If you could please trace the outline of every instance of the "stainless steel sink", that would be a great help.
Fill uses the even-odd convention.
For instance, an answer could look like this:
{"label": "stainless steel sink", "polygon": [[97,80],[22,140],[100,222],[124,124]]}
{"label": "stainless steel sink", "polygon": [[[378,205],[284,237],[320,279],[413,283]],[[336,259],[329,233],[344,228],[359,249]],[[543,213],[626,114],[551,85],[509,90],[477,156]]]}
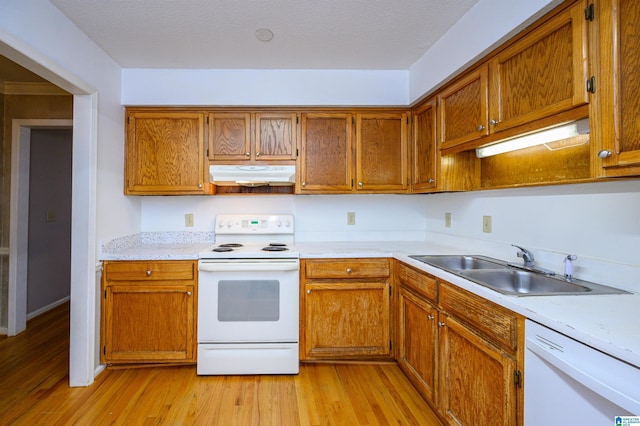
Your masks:
{"label": "stainless steel sink", "polygon": [[626,293],[625,291],[601,285],[580,280],[568,281],[561,277],[549,276],[512,268],[500,270],[470,270],[460,271],[459,275],[467,278],[477,283],[504,294],[521,296],[560,295],[595,294],[617,294]]}
{"label": "stainless steel sink", "polygon": [[629,292],[610,287],[576,279],[568,280],[556,275],[548,275],[529,269],[521,268],[500,260],[484,256],[468,255],[412,255],[408,257],[468,279],[476,283],[506,295],[522,296],[609,294],[624,294]]}
{"label": "stainless steel sink", "polygon": [[412,255],[411,258],[436,267],[450,271],[474,270],[483,269],[498,269],[507,268],[506,263],[496,259],[482,256],[460,255]]}

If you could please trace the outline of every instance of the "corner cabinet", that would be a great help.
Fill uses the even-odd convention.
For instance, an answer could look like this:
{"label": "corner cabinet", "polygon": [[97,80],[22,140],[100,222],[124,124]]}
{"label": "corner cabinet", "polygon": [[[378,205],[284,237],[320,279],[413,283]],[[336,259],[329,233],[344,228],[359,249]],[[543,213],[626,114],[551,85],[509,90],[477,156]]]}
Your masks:
{"label": "corner cabinet", "polygon": [[205,167],[205,114],[200,112],[178,111],[151,111],[127,109],[126,116],[125,173],[125,183],[124,194],[129,195],[175,195],[204,194],[208,192],[208,167]]}
{"label": "corner cabinet", "polygon": [[482,426],[487,425],[499,425],[508,426],[522,424],[523,416],[522,366],[523,362],[523,334],[524,318],[502,307],[439,279],[399,262],[396,269],[400,287],[398,301],[398,361],[401,368],[427,401],[439,414],[446,424]]}
{"label": "corner cabinet", "polygon": [[391,332],[391,277],[392,261],[388,259],[303,259],[301,263],[301,327],[300,360],[315,360],[392,359]]}
{"label": "corner cabinet", "polygon": [[640,176],[640,99],[640,49],[640,28],[638,24],[640,20],[640,2],[632,0],[602,0],[594,4],[594,20],[598,27],[599,69],[599,76],[596,80],[597,87],[594,95],[596,107],[596,120],[592,120],[594,131],[600,139],[600,144],[593,153],[596,169],[595,174],[607,177],[628,176]]}
{"label": "corner cabinet", "polygon": [[170,363],[195,363],[197,350],[196,333],[197,287],[197,263],[193,261],[105,261],[102,281],[103,293],[101,313],[101,362],[108,364]]}

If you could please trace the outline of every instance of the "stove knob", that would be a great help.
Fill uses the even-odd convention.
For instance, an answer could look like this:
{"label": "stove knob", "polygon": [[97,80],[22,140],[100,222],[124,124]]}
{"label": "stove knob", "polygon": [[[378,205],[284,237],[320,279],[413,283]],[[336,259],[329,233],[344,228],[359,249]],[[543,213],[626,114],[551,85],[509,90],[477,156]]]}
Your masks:
{"label": "stove knob", "polygon": [[282,221],[280,220],[277,221],[277,226],[278,228],[282,227]]}
{"label": "stove knob", "polygon": [[290,221],[288,220],[286,220],[285,225],[288,229],[291,225]]}

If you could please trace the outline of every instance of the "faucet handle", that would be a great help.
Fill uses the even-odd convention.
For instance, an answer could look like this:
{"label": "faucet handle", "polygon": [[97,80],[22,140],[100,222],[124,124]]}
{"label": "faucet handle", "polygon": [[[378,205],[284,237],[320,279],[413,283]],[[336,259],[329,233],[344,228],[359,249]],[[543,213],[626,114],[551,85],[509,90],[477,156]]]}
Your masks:
{"label": "faucet handle", "polygon": [[514,247],[518,248],[519,250],[516,255],[520,258],[523,258],[526,267],[527,266],[533,266],[534,262],[534,255],[528,250],[520,246],[514,244],[510,244]]}

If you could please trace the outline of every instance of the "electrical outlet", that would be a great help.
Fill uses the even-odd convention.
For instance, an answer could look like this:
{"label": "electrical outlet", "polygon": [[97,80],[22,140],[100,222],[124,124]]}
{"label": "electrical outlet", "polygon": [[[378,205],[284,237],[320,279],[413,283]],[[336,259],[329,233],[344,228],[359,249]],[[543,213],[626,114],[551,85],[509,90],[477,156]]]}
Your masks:
{"label": "electrical outlet", "polygon": [[450,213],[445,213],[445,227],[447,228],[451,228],[451,224],[452,214]]}
{"label": "electrical outlet", "polygon": [[486,233],[491,233],[492,231],[492,216],[483,216],[483,232]]}
{"label": "electrical outlet", "polygon": [[185,214],[185,227],[193,227],[194,225],[194,215],[191,213],[187,214]]}
{"label": "electrical outlet", "polygon": [[356,216],[355,212],[348,212],[347,215],[347,225],[355,225],[356,223]]}

